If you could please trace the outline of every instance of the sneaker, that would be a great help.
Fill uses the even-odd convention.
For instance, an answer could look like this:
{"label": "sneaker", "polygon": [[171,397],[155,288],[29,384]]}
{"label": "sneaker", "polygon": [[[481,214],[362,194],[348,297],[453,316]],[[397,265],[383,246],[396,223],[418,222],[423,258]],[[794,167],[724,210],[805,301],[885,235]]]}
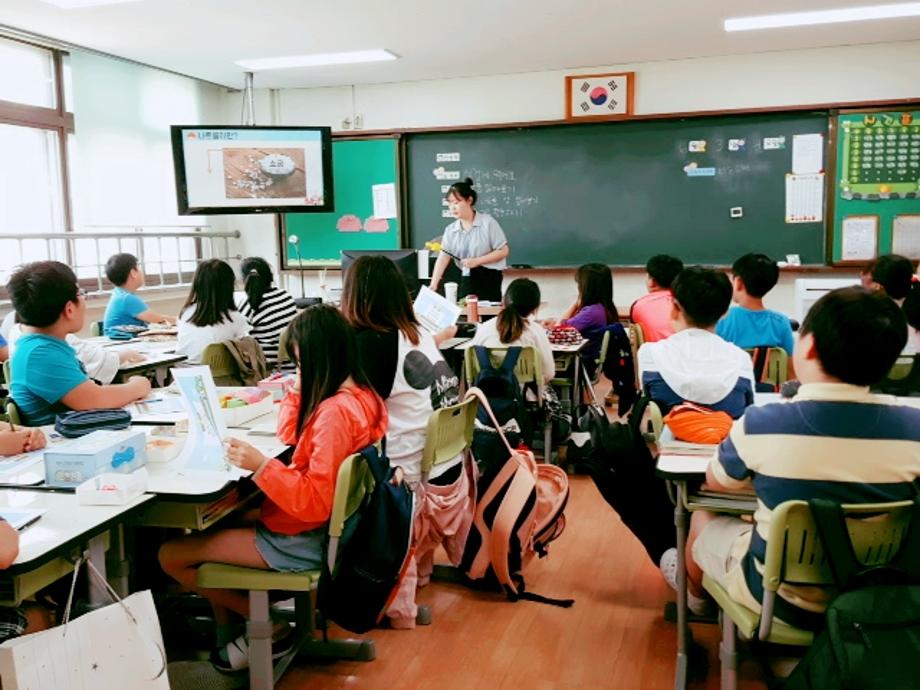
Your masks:
{"label": "sneaker", "polygon": [[[248,638],[245,634],[240,636],[223,647],[212,650],[210,660],[215,669],[224,673],[232,673],[248,669],[249,663],[249,643]],[[277,660],[289,652],[295,641],[295,635],[289,624],[273,634],[272,647],[272,659]]]}
{"label": "sneaker", "polygon": [[[662,554],[659,566],[663,577],[669,586],[677,592],[677,573],[678,565],[676,548],[670,548]],[[687,595],[688,609],[697,616],[706,616],[710,609],[710,601],[706,598],[701,598],[696,596],[688,590]]]}

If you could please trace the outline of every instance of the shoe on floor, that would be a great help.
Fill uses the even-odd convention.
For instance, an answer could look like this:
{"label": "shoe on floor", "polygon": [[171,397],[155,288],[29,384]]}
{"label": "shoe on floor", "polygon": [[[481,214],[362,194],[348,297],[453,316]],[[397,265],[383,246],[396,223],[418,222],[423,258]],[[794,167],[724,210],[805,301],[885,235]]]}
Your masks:
{"label": "shoe on floor", "polygon": [[[663,577],[671,588],[677,591],[677,569],[678,565],[676,548],[670,548],[662,554],[659,566]],[[706,598],[701,598],[696,596],[688,590],[687,595],[688,608],[697,616],[706,616],[710,610],[710,601]]]}
{"label": "shoe on floor", "polygon": [[[249,640],[245,634],[240,636],[223,647],[213,650],[210,656],[210,661],[216,670],[226,673],[231,673],[248,669],[249,665]],[[284,656],[293,646],[295,639],[294,630],[286,623],[285,627],[273,634],[272,647],[272,659],[276,660]]]}

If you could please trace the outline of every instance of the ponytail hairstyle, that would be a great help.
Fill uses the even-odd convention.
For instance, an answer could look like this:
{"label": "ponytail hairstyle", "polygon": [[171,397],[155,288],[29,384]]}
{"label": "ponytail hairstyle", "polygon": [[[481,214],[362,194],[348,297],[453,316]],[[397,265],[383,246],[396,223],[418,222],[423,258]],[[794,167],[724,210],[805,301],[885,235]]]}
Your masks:
{"label": "ponytail hairstyle", "polygon": [[578,289],[578,298],[576,312],[585,307],[600,303],[605,309],[608,324],[616,323],[618,319],[618,313],[613,301],[613,279],[611,270],[607,265],[599,263],[590,263],[578,267],[576,274],[576,281]]}
{"label": "ponytail hairstyle", "polygon": [[474,208],[478,197],[476,190],[472,188],[474,183],[471,177],[466,177],[463,181],[452,184],[445,195],[445,199],[449,200],[451,196],[461,199],[469,201],[471,206]]}
{"label": "ponytail hairstyle", "polygon": [[503,306],[497,317],[497,328],[500,341],[504,344],[512,343],[520,338],[526,326],[526,318],[540,306],[541,295],[539,287],[534,281],[527,278],[519,278],[512,281],[506,290],[503,301]]}
{"label": "ponytail hairstyle", "polygon": [[355,333],[339,310],[331,305],[321,304],[307,308],[295,317],[289,327],[289,336],[286,342],[287,352],[292,361],[298,363],[301,395],[297,423],[298,434],[302,431],[304,425],[322,401],[335,394],[349,376],[358,386],[370,388],[370,384],[359,363]]}
{"label": "ponytail hairstyle", "polygon": [[268,263],[260,257],[248,257],[241,262],[240,270],[249,304],[253,312],[257,312],[261,306],[265,292],[269,290],[273,281],[272,271]]}

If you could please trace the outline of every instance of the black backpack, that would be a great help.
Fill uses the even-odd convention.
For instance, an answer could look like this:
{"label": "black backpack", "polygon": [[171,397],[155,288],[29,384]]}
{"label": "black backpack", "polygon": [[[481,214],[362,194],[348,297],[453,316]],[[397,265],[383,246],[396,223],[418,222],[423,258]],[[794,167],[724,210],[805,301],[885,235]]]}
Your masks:
{"label": "black backpack", "polygon": [[356,520],[357,524],[345,530],[339,542],[334,571],[329,570],[328,559],[325,560],[318,588],[318,607],[325,617],[351,632],[362,633],[376,627],[395,596],[410,552],[412,537],[413,493],[407,484],[394,485],[390,481],[394,473],[384,453],[379,453],[373,445],[361,451],[362,459],[366,462],[375,482],[374,488],[356,514],[349,520]]}
{"label": "black backpack", "polygon": [[655,566],[659,565],[661,555],[668,549],[676,546],[676,535],[674,527],[674,506],[670,499],[665,482],[656,475],[656,463],[649,449],[641,427],[642,418],[650,400],[643,394],[636,401],[626,423],[610,422],[602,409],[595,405],[581,422],[589,428],[589,441],[581,448],[576,469],[588,474],[607,503],[616,511],[623,522],[641,542]]}
{"label": "black backpack", "polygon": [[855,557],[842,510],[838,504],[822,499],[812,499],[809,503],[834,581],[840,592],[828,606],[824,627],[782,688],[789,690],[909,690],[920,688],[917,660],[920,656],[920,499],[915,499],[908,531],[895,558],[885,565],[865,566]]}
{"label": "black backpack", "polygon": [[607,326],[606,330],[609,334],[608,345],[605,358],[601,364],[603,374],[611,381],[613,390],[618,398],[618,415],[622,416],[632,407],[638,396],[636,377],[632,348],[627,331],[622,323],[615,323]]}
{"label": "black backpack", "polygon": [[[482,346],[472,346],[479,364],[479,371],[472,385],[481,390],[487,399],[497,421],[503,429],[510,445],[516,447],[529,436],[526,432],[527,419],[525,413],[524,402],[521,386],[514,372],[522,349],[518,346],[509,347],[501,364],[496,368],[489,357],[489,350]],[[488,474],[497,471],[507,458],[507,450],[495,431],[491,418],[481,405],[477,413],[477,422],[472,443],[472,451],[482,474]],[[512,431],[507,426],[512,422],[516,423],[518,431]]]}

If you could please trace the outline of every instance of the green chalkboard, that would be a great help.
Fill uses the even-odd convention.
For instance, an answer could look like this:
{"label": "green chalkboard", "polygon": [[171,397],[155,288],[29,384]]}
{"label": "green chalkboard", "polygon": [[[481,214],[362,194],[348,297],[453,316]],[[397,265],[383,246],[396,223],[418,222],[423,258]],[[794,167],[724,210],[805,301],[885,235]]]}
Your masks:
{"label": "green chalkboard", "polygon": [[920,216],[920,111],[871,112],[842,115],[836,118],[837,144],[837,179],[834,186],[835,202],[834,208],[833,261],[840,263],[857,262],[866,264],[867,258],[857,250],[866,243],[858,241],[848,245],[845,256],[843,242],[845,219],[867,219],[876,225],[877,243],[876,251],[879,255],[899,251],[914,259],[920,259],[916,241],[894,247],[892,229],[897,217]]}
{"label": "green chalkboard", "polygon": [[[495,216],[505,231],[511,247],[510,263],[538,266],[575,266],[590,260],[617,265],[643,265],[650,255],[669,251],[689,263],[729,264],[745,252],[760,251],[778,258],[797,253],[805,264],[826,263],[824,222],[786,223],[785,177],[792,169],[793,135],[827,132],[828,112],[793,113],[745,115],[412,134],[406,134],[409,238],[411,246],[418,247],[441,234],[450,220],[442,203],[443,191],[455,178],[472,177],[480,197],[478,208]],[[731,218],[731,208],[741,208],[741,218]]]}
{"label": "green chalkboard", "polygon": [[335,211],[331,213],[285,214],[281,217],[284,268],[298,267],[297,249],[286,240],[291,235],[297,235],[304,267],[339,265],[341,250],[398,249],[401,245],[401,227],[399,218],[374,218],[374,186],[379,185],[395,185],[396,211],[399,209],[399,183],[398,170],[399,140],[396,136],[360,139],[335,139],[332,144],[333,180],[335,195]]}

